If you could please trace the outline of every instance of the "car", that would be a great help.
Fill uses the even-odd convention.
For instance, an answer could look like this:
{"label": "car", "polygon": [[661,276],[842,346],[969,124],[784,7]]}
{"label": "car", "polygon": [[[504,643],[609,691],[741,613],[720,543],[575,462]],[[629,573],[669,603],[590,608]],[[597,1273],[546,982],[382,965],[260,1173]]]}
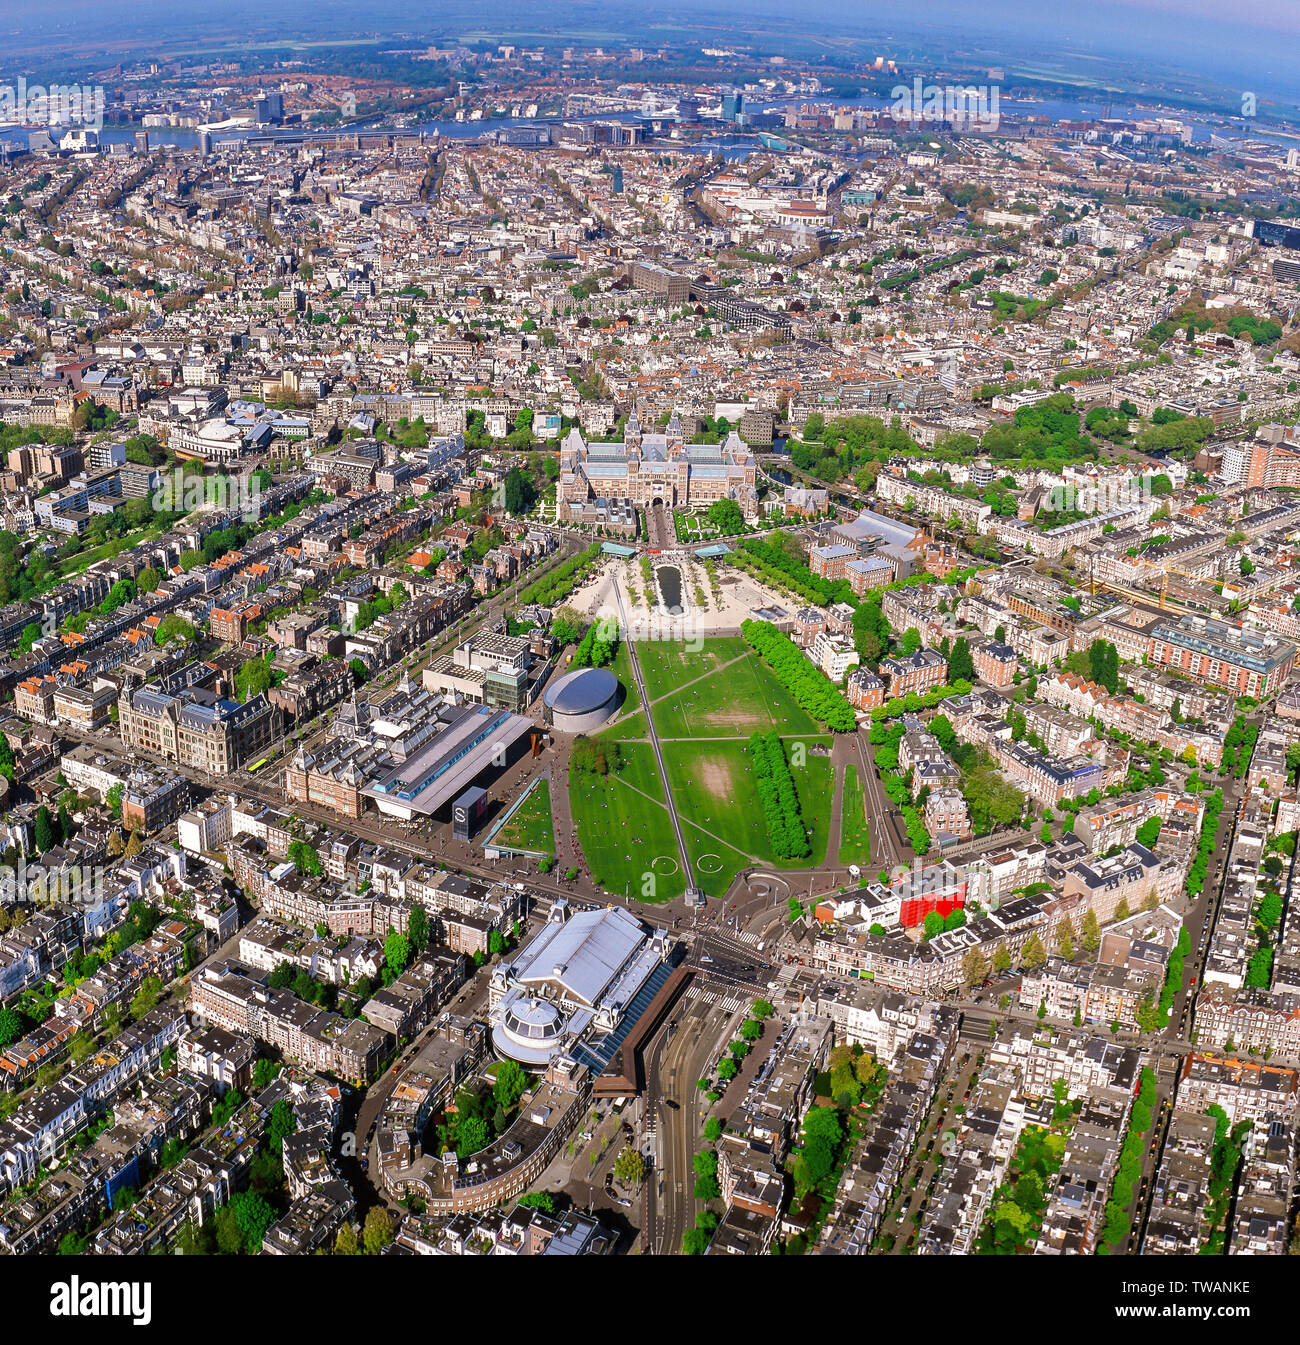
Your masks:
{"label": "car", "polygon": [[663,1100],[665,1104],[669,1109],[676,1111],[680,1110],[680,1104],[672,1099],[667,1098]]}

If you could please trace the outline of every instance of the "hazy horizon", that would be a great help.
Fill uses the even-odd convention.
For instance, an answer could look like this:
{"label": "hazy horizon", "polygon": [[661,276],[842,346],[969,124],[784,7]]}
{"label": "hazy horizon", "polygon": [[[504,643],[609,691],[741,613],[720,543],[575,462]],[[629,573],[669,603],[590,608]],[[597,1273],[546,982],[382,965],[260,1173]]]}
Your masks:
{"label": "hazy horizon", "polygon": [[870,43],[874,35],[884,56],[894,44],[919,42],[957,59],[986,54],[990,60],[1026,63],[1035,55],[1077,65],[1102,58],[1129,67],[1148,59],[1159,76],[1181,73],[1300,102],[1300,78],[1294,70],[1294,54],[1300,41],[1300,0],[1242,0],[1228,17],[1214,0],[1103,0],[1086,6],[1054,0],[987,0],[977,7],[958,0],[883,5],[840,0],[811,0],[794,16],[784,0],[711,0],[699,7],[672,0],[652,14],[623,0],[558,0],[540,20],[536,7],[511,0],[489,6],[456,2],[415,8],[389,0],[344,0],[326,7],[303,0],[283,0],[271,6],[251,0],[201,0],[182,9],[161,0],[121,0],[109,9],[90,0],[47,0],[37,8],[27,0],[0,0],[0,32],[16,55],[31,54],[43,39],[73,40],[79,49],[101,40],[109,47],[146,47],[155,32],[159,47],[198,46],[244,32],[254,41],[293,40],[299,24],[303,41],[505,32],[531,35],[609,35],[625,17],[638,34],[663,27],[666,41],[685,25],[742,42],[748,25],[761,20],[775,33],[788,26],[791,40],[823,31]]}

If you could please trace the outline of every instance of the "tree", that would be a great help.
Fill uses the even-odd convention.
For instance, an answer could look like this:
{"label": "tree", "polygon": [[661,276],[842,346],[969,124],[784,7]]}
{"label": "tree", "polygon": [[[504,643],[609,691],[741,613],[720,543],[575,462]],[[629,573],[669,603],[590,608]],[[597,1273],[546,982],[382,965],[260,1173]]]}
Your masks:
{"label": "tree", "polygon": [[287,857],[299,872],[314,876],[320,875],[323,871],[323,866],[318,853],[313,846],[302,840],[295,840],[288,846]]}
{"label": "tree", "polygon": [[42,855],[53,848],[55,843],[52,815],[47,805],[41,804],[36,813],[34,827],[34,842],[36,850]]}
{"label": "tree", "polygon": [[250,1255],[255,1254],[260,1248],[266,1231],[275,1220],[275,1211],[265,1198],[251,1191],[243,1191],[233,1196],[227,1206],[242,1237],[243,1250]]}
{"label": "tree", "polygon": [[266,1136],[268,1146],[277,1156],[281,1153],[284,1141],[288,1136],[296,1131],[297,1123],[292,1105],[287,1099],[280,1099],[272,1108],[267,1121]]}
{"label": "tree", "polygon": [[744,530],[745,524],[744,516],[740,507],[734,500],[720,499],[712,503],[706,512],[706,516],[710,524],[724,534],[738,533]]}
{"label": "tree", "polygon": [[519,467],[512,467],[505,477],[503,491],[503,499],[506,511],[513,516],[523,515],[531,511],[538,497],[533,481]]}
{"label": "tree", "polygon": [[254,1065],[252,1080],[254,1089],[259,1091],[267,1087],[279,1074],[281,1067],[278,1063],[266,1058],[259,1058]]}
{"label": "tree", "polygon": [[507,1058],[502,1060],[497,1069],[496,1079],[493,1088],[493,1096],[498,1105],[507,1111],[516,1103],[528,1087],[528,1076],[515,1061]]}
{"label": "tree", "polygon": [[950,683],[960,680],[973,681],[976,676],[976,670],[966,637],[958,637],[953,643],[948,665],[948,679]]}
{"label": "tree", "polygon": [[972,947],[964,954],[961,962],[963,982],[968,989],[980,983],[987,978],[990,970],[990,962],[978,947]]}
{"label": "tree", "polygon": [[391,972],[394,979],[404,971],[410,959],[411,947],[409,938],[394,926],[390,926],[385,939],[385,972]]}
{"label": "tree", "polygon": [[16,1011],[8,1007],[0,1009],[0,1047],[7,1047],[22,1036],[24,1032],[24,1024],[22,1019]]}
{"label": "tree", "polygon": [[1042,967],[1047,959],[1046,951],[1037,933],[1033,933],[1021,949],[1020,962],[1022,967],[1032,970]]}
{"label": "tree", "polygon": [[1101,938],[1100,924],[1095,911],[1090,906],[1083,918],[1081,929],[1081,942],[1084,949],[1090,953],[1094,953],[1098,950]]}
{"label": "tree", "polygon": [[797,1185],[804,1190],[813,1189],[832,1172],[843,1132],[838,1112],[834,1108],[811,1107],[804,1119],[803,1140],[794,1168]]}
{"label": "tree", "polygon": [[143,1017],[156,1006],[163,992],[163,983],[158,976],[148,976],[143,979],[137,992],[130,1005],[130,1012],[133,1019],[137,1021]]}
{"label": "tree", "polygon": [[254,658],[245,660],[235,677],[235,691],[237,699],[241,702],[246,702],[266,692],[272,684],[272,677],[269,658]]}
{"label": "tree", "polygon": [[997,975],[1002,976],[1009,970],[1012,964],[1011,956],[1004,945],[999,944],[992,957],[992,969]]}
{"label": "tree", "polygon": [[1075,955],[1075,949],[1069,922],[1065,920],[1059,927],[1057,933],[1057,947],[1059,955],[1066,961],[1072,961]]}
{"label": "tree", "polygon": [[363,1225],[362,1242],[365,1252],[370,1255],[377,1255],[393,1241],[393,1231],[391,1218],[387,1210],[377,1204],[368,1211]]}
{"label": "tree", "polygon": [[359,1254],[360,1250],[355,1226],[346,1221],[339,1227],[334,1244],[334,1254],[342,1256],[354,1256]]}
{"label": "tree", "polygon": [[0,731],[0,775],[12,782],[15,778],[16,763],[13,749],[6,736]]}
{"label": "tree", "polygon": [[644,1179],[645,1163],[641,1153],[630,1145],[626,1145],[620,1153],[615,1163],[614,1170],[615,1178],[626,1185],[637,1185]]}
{"label": "tree", "polygon": [[479,1116],[470,1116],[462,1119],[457,1129],[457,1138],[456,1151],[459,1157],[466,1158],[486,1146],[489,1138],[487,1122]]}
{"label": "tree", "polygon": [[428,916],[423,906],[416,902],[412,908],[408,928],[408,937],[411,948],[418,953],[427,947],[430,935],[430,928]]}

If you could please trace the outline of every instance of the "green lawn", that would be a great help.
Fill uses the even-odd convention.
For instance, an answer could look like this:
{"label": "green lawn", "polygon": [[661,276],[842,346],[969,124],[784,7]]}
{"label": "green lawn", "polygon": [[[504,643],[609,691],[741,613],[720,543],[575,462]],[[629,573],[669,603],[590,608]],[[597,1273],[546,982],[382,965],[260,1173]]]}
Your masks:
{"label": "green lawn", "polygon": [[629,654],[626,641],[620,641],[616,655],[609,666],[618,678],[624,689],[625,699],[620,709],[620,713],[630,715],[640,707],[640,699],[632,673]]}
{"label": "green lawn", "polygon": [[541,779],[520,807],[496,836],[494,843],[502,847],[539,852],[555,855],[555,848],[549,780]]}
{"label": "green lawn", "polygon": [[619,719],[609,726],[604,728],[594,736],[606,741],[614,740],[623,741],[648,738],[648,729],[644,712],[639,710],[625,719]]}
{"label": "green lawn", "polygon": [[819,733],[821,727],[792,701],[771,670],[751,653],[745,658],[653,705],[656,728],[663,739],[746,738],[752,733],[775,730],[782,735]]}
{"label": "green lawn", "polygon": [[625,741],[620,744],[622,765],[618,773],[620,781],[650,796],[662,805],[664,800],[662,780],[652,746],[648,741]]}
{"label": "green lawn", "polygon": [[[570,802],[582,849],[594,879],[609,892],[621,892],[655,902],[669,901],[684,894],[685,886],[671,820],[662,800],[662,788],[654,788],[654,802],[613,774],[604,778],[573,772],[570,779]],[[652,874],[654,885],[651,895],[649,878]],[[639,774],[639,763],[631,769]]]}
{"label": "green lawn", "polygon": [[[802,766],[791,760],[791,769],[812,848],[811,857],[779,862],[771,852],[762,808],[754,785],[746,739],[734,739],[696,743],[676,742],[664,749],[669,779],[680,816],[744,854],[764,864],[798,868],[823,863],[828,838],[833,786],[833,769],[829,758],[807,752]],[[827,739],[794,740],[811,746]],[[785,745],[788,756],[794,743],[787,739]]]}
{"label": "green lawn", "polygon": [[653,701],[677,690],[684,683],[713,671],[728,661],[748,652],[748,647],[740,637],[725,637],[693,643],[669,640],[637,642],[636,651],[641,668],[647,695]]}
{"label": "green lawn", "polygon": [[865,812],[865,798],[856,765],[850,764],[846,767],[843,796],[841,836],[837,862],[842,866],[853,864],[864,867],[870,864],[870,851],[869,830]]}
{"label": "green lawn", "polygon": [[753,865],[753,861],[746,855],[728,846],[722,845],[711,836],[704,835],[698,828],[683,819],[683,830],[697,886],[709,897],[720,898],[728,891],[738,872]]}
{"label": "green lawn", "polygon": [[[680,642],[638,642],[636,650],[697,883],[709,896],[722,896],[740,870],[757,864],[799,869],[825,863],[835,776],[829,754],[815,755],[814,748],[828,749],[831,739],[813,719],[795,705],[774,675],[738,637],[706,640],[697,650]],[[661,901],[681,896],[685,886],[671,824],[643,707],[599,733],[602,741],[621,745],[622,766],[608,777],[570,776],[570,795],[578,837],[593,876],[609,891],[642,895],[648,873],[655,877],[654,892],[642,899]],[[811,843],[810,857],[783,862],[773,858],[747,752],[750,734],[775,730],[782,735]]]}
{"label": "green lawn", "polygon": [[769,853],[765,821],[753,784],[751,761],[745,738],[698,743],[677,742],[664,750],[669,780],[680,816],[695,823],[745,854],[763,856]]}

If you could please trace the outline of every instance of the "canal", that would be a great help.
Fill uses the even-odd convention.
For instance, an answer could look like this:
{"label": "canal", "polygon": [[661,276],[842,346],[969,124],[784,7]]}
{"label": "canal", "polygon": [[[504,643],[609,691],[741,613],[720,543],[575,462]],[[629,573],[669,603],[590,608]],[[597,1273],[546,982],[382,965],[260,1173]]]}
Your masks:
{"label": "canal", "polygon": [[676,566],[664,565],[656,569],[656,576],[663,603],[668,613],[675,616],[682,614],[682,578],[680,570]]}

